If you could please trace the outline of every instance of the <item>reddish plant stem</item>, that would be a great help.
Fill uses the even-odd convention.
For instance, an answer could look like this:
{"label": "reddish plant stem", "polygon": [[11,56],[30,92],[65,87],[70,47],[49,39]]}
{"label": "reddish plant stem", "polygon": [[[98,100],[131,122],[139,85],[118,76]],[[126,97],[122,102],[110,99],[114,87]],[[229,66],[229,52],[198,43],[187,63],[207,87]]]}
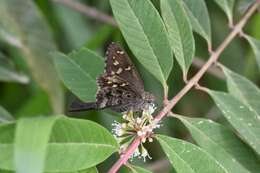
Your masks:
{"label": "reddish plant stem", "polygon": [[[225,80],[226,76],[225,78],[225,75],[221,69],[216,66],[211,66],[211,68],[210,68],[206,71],[210,74],[211,74],[219,79],[224,80]],[[200,69],[205,63],[205,61],[199,58],[195,57],[193,59],[193,66],[197,68],[198,69]]]}
{"label": "reddish plant stem", "polygon": [[[155,118],[154,121],[157,123],[161,121],[171,110],[184,95],[194,86],[195,86],[207,70],[207,69],[211,67],[212,64],[216,62],[220,55],[229,44],[235,37],[237,35],[242,31],[242,29],[252,14],[256,11],[259,4],[260,0],[255,3],[250,8],[244,16],[237,25],[235,25],[232,31],[217,49],[214,53],[213,51],[212,54],[208,60],[202,67],[195,75],[175,97],[168,102],[168,103],[160,112]],[[142,138],[138,137],[132,142],[126,151],[120,158],[111,168],[108,173],[115,173],[119,170],[122,165],[124,165],[134,152],[139,145]]]}
{"label": "reddish plant stem", "polygon": [[126,163],[131,156],[139,145],[140,145],[142,138],[143,137],[139,137],[135,138],[135,139],[127,149],[120,157],[120,158],[117,163],[118,164],[114,164],[111,168],[109,172],[110,173],[115,173],[119,170],[122,165],[126,164]]}

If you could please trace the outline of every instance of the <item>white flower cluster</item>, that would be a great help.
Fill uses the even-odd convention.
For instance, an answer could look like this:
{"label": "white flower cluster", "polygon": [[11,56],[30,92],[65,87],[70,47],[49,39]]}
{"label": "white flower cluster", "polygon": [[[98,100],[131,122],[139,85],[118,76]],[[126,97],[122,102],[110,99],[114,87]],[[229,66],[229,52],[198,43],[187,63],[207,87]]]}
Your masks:
{"label": "white flower cluster", "polygon": [[148,108],[143,110],[141,114],[142,115],[137,115],[132,112],[127,112],[123,114],[123,118],[125,121],[121,123],[115,121],[112,125],[114,127],[112,131],[117,140],[121,146],[121,148],[120,146],[121,151],[125,151],[128,146],[129,146],[136,136],[142,137],[142,141],[141,145],[137,148],[135,152],[133,153],[132,158],[136,157],[141,158],[145,161],[146,161],[146,157],[147,158],[151,159],[147,150],[143,145],[146,141],[153,142],[153,137],[152,139],[153,131],[153,130],[160,127],[160,126],[154,119],[152,115],[156,108],[153,104],[152,104],[148,106]]}

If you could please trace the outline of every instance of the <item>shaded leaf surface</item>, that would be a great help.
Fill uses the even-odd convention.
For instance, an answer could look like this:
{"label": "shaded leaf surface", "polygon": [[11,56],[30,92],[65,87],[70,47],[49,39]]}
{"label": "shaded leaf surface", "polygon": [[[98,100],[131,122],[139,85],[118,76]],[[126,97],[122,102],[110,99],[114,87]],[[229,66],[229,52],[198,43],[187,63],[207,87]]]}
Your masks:
{"label": "shaded leaf surface", "polygon": [[8,62],[8,59],[4,57],[5,56],[0,53],[0,81],[9,82],[16,82],[24,84],[27,84],[29,81],[29,77],[24,74],[20,72],[19,72],[13,68],[10,62]]}
{"label": "shaded leaf surface", "polygon": [[72,48],[77,48],[83,45],[89,38],[92,34],[91,27],[89,27],[90,23],[86,20],[86,18],[76,11],[70,9],[60,5],[59,3],[53,3],[54,12],[57,14],[57,17],[62,26],[61,26],[64,32],[65,33],[61,33],[67,38],[65,40],[69,42],[65,44],[67,44]]}
{"label": "shaded leaf surface", "polygon": [[0,170],[14,170],[14,151],[13,153],[14,147],[15,128],[15,124],[13,123],[7,124],[0,124],[0,149],[1,153],[0,158]]}
{"label": "shaded leaf surface", "polygon": [[40,91],[35,92],[34,95],[27,99],[23,104],[20,109],[16,111],[15,116],[18,117],[34,117],[42,114],[47,115],[53,115],[51,110],[51,106],[49,102],[47,93],[39,90]]}
{"label": "shaded leaf surface", "polygon": [[3,109],[5,108],[0,105],[0,123],[2,123],[9,122],[14,120],[13,116],[5,109]]}
{"label": "shaded leaf surface", "polygon": [[98,173],[98,171],[96,167],[94,167],[84,170],[77,171],[71,172],[56,172],[59,173]]}
{"label": "shaded leaf surface", "polygon": [[129,164],[126,166],[121,167],[119,172],[122,173],[151,173],[150,171],[145,169],[138,166],[133,165]]}
{"label": "shaded leaf surface", "polygon": [[27,83],[29,82],[29,78],[25,75],[21,73],[14,71],[14,70],[3,67],[0,66],[0,81],[9,82],[16,82],[21,83],[25,84],[23,83]]}

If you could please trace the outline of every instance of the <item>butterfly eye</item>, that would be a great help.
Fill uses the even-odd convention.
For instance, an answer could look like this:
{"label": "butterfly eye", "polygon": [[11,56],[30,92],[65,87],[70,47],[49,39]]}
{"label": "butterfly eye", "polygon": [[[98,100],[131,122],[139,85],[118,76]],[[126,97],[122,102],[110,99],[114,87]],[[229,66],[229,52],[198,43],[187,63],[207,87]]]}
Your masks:
{"label": "butterfly eye", "polygon": [[126,94],[126,97],[129,98],[131,97],[131,94]]}

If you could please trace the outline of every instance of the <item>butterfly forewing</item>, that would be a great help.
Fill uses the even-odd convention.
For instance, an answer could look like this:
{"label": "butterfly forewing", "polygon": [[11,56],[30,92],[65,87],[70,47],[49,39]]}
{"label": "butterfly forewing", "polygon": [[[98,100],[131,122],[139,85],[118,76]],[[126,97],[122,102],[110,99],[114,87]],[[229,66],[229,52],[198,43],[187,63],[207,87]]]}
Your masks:
{"label": "butterfly forewing", "polygon": [[128,84],[136,90],[136,92],[142,93],[144,90],[144,86],[142,81],[135,67],[126,52],[115,43],[111,43],[108,47],[107,49],[106,56],[106,61],[105,74],[108,75],[113,76],[117,76],[117,78],[120,78],[125,81],[125,84]]}

